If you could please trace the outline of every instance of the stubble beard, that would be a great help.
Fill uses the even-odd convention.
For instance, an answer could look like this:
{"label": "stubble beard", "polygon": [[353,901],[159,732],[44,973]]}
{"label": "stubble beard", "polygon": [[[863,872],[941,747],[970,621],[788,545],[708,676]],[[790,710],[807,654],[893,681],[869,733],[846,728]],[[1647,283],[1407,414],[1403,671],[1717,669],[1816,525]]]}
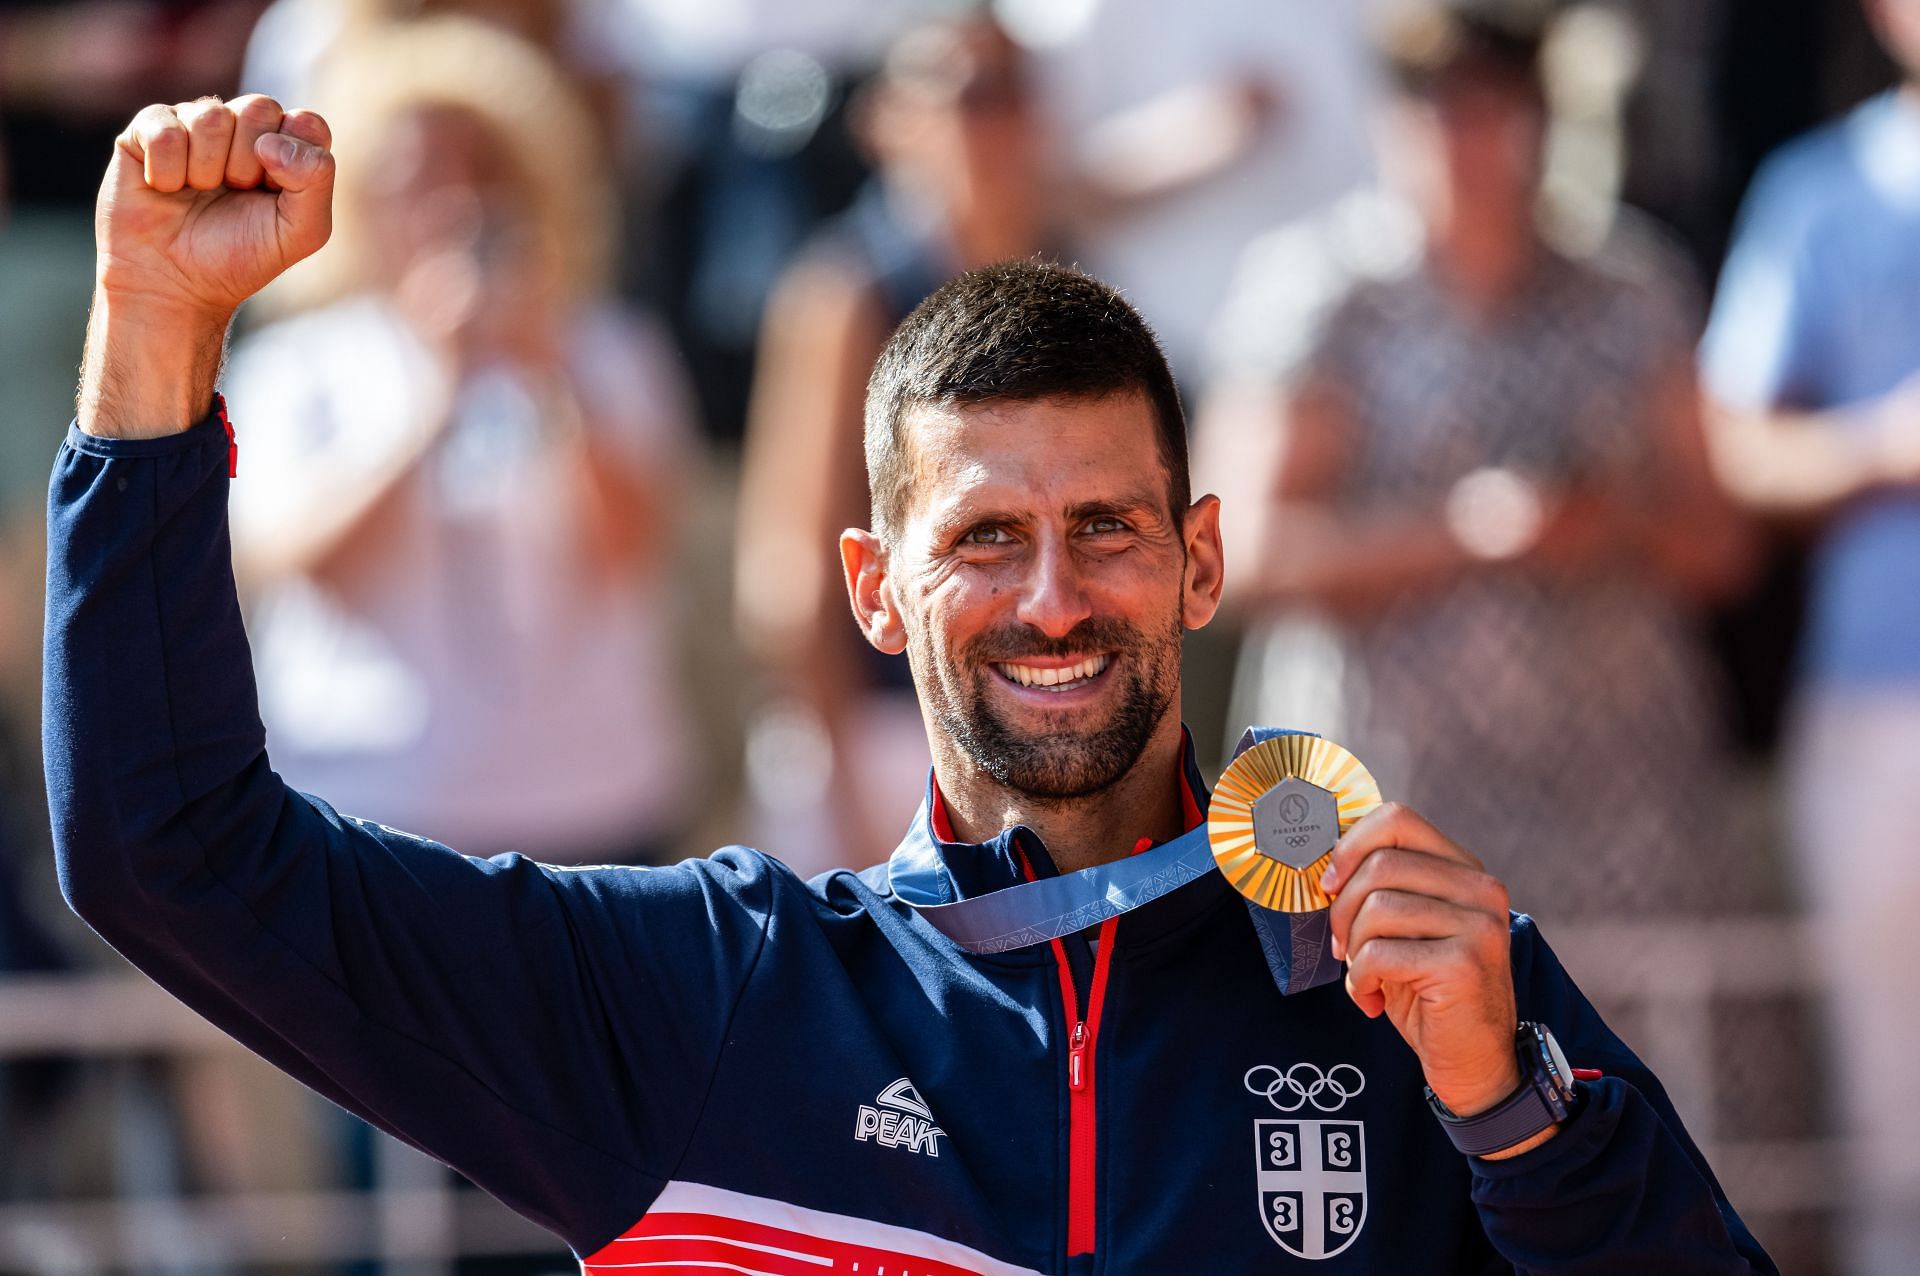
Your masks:
{"label": "stubble beard", "polygon": [[[916,637],[912,657],[923,673],[920,682],[937,724],[981,771],[1024,798],[1051,804],[1086,798],[1110,788],[1133,768],[1177,697],[1182,626],[1177,615],[1158,635],[1149,635],[1125,621],[1089,619],[1061,639],[1050,639],[1026,626],[1010,626],[975,638],[955,663],[938,659],[926,637]],[[991,705],[987,680],[1001,678],[990,663],[1028,657],[1064,657],[1090,651],[1112,651],[1117,665],[1104,676],[1122,678],[1118,703],[1105,721],[1088,728],[1035,733],[1016,727]]]}

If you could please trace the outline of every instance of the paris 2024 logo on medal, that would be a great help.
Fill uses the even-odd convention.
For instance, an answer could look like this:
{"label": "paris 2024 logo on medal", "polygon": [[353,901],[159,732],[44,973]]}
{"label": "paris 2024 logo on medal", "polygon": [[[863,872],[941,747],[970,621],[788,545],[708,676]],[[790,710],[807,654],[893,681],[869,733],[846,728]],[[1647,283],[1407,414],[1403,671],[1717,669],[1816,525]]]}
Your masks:
{"label": "paris 2024 logo on medal", "polygon": [[1312,1260],[1334,1257],[1351,1245],[1365,1223],[1366,1211],[1364,1124],[1358,1119],[1334,1119],[1346,1102],[1360,1094],[1366,1084],[1363,1074],[1351,1064],[1338,1064],[1327,1070],[1303,1061],[1285,1069],[1263,1064],[1250,1068],[1243,1081],[1248,1091],[1267,1100],[1281,1117],[1255,1120],[1256,1173],[1261,1221],[1270,1237],[1291,1255]]}

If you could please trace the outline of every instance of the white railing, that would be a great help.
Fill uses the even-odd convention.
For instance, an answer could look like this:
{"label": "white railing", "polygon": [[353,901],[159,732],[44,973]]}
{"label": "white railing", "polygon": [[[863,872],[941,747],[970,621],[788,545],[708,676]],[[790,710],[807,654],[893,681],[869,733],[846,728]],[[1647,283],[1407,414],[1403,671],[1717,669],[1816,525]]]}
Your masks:
{"label": "white railing", "polygon": [[[391,1139],[377,1135],[374,1183],[367,1191],[234,1192],[162,1198],[0,1205],[0,1272],[93,1274],[112,1269],[238,1271],[264,1262],[380,1260],[390,1276],[444,1276],[459,1255],[549,1253],[559,1249],[551,1237],[476,1193],[454,1193],[439,1166]],[[1831,1140],[1758,1140],[1716,1127],[1722,1076],[1710,1035],[1715,994],[1813,994],[1814,984],[1804,927],[1784,920],[1550,926],[1549,940],[1584,991],[1600,1004],[1629,1004],[1644,1014],[1646,1051],[1732,1197],[1747,1215],[1829,1209],[1841,1203],[1840,1152]],[[29,977],[0,982],[0,1060],[53,1055],[92,1057],[195,1057],[242,1053],[241,1048],[155,986],[137,977]]]}
{"label": "white railing", "polygon": [[[1777,918],[1708,921],[1680,918],[1647,922],[1543,926],[1543,932],[1583,992],[1597,1003],[1633,1006],[1643,1014],[1643,1042],[1628,1042],[1647,1056],[1728,1193],[1744,1215],[1830,1210],[1844,1204],[1843,1157],[1837,1139],[1752,1139],[1718,1125],[1728,1070],[1711,1037],[1715,996],[1800,995],[1812,1007],[1818,986],[1806,924]],[[1817,1106],[1817,1094],[1802,1099]]]}
{"label": "white railing", "polygon": [[[94,1276],[107,1271],[242,1273],[269,1262],[380,1261],[387,1276],[445,1276],[459,1256],[559,1253],[563,1247],[551,1236],[478,1193],[453,1192],[445,1170],[406,1146],[376,1133],[372,1186],[367,1190],[232,1191],[190,1195],[0,1204],[0,1272],[37,1276]],[[246,1056],[244,1049],[152,983],[134,976],[39,976],[0,980],[0,1061],[42,1057],[203,1059]]]}

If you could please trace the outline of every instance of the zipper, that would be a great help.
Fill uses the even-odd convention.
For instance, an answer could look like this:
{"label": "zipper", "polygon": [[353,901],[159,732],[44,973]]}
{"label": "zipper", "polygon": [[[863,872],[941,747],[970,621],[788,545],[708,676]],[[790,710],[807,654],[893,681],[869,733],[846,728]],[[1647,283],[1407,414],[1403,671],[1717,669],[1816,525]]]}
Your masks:
{"label": "zipper", "polygon": [[[1119,917],[1102,921],[1089,985],[1083,1002],[1063,938],[1050,941],[1060,983],[1065,1024],[1068,1024],[1069,1158],[1067,1256],[1071,1258],[1095,1252],[1097,1140],[1096,1061],[1099,1028]],[[1013,847],[1026,880],[1033,881],[1036,876],[1023,850],[1015,843]],[[1150,837],[1138,840],[1132,852],[1137,855],[1152,845]],[[1183,794],[1190,817],[1195,807],[1183,784]]]}
{"label": "zipper", "polygon": [[1097,1140],[1097,1040],[1118,920],[1117,916],[1102,922],[1084,1014],[1063,941],[1056,939],[1052,944],[1059,970],[1066,1021],[1071,1024],[1068,1040],[1069,1132],[1068,1230],[1067,1251],[1070,1258],[1095,1251]]}

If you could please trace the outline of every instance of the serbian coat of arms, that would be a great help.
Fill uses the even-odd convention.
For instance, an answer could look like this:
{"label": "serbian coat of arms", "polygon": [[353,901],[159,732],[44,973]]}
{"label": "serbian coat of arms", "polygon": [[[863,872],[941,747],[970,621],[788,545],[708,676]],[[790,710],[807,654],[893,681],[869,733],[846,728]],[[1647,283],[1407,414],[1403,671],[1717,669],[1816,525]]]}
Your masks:
{"label": "serbian coat of arms", "polygon": [[1324,1120],[1258,1120],[1255,1124],[1259,1200],[1262,1222],[1270,1236],[1288,1252],[1305,1259],[1327,1259],[1345,1250],[1358,1234],[1366,1218],[1364,1127],[1360,1121]]}
{"label": "serbian coat of arms", "polygon": [[1255,1121],[1256,1180],[1262,1225],[1273,1240],[1294,1256],[1314,1260],[1336,1256],[1351,1245],[1365,1223],[1367,1207],[1364,1125],[1361,1121],[1307,1117],[1308,1112],[1332,1114],[1363,1089],[1366,1080],[1352,1065],[1339,1065],[1325,1073],[1312,1064],[1302,1063],[1285,1070],[1265,1065],[1248,1070],[1246,1088],[1290,1116]]}

